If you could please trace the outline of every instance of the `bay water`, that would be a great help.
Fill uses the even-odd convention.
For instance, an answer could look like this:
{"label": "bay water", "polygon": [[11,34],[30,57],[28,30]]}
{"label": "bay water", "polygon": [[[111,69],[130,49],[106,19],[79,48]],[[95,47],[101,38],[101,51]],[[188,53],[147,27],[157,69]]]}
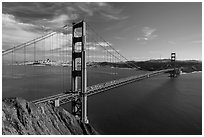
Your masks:
{"label": "bay water", "polygon": [[[146,135],[151,134],[202,134],[202,72],[198,73],[192,73],[181,75],[176,78],[171,78],[166,74],[139,81],[126,85],[92,96],[88,97],[88,119],[92,126],[101,134],[142,134]],[[15,97],[21,97],[30,101],[51,95],[57,94],[70,89],[70,67],[38,66],[33,67],[31,66],[14,66],[3,66],[2,81],[2,98]],[[119,78],[146,73],[145,71],[138,71],[130,69],[106,68],[88,68],[88,85],[92,85],[103,82]],[[70,112],[70,103],[62,106]]]}

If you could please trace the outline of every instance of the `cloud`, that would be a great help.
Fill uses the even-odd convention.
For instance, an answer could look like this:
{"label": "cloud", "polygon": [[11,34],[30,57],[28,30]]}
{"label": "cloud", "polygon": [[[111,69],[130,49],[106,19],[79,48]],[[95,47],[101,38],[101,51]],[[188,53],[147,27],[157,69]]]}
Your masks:
{"label": "cloud", "polygon": [[102,15],[108,19],[113,20],[124,20],[128,18],[128,16],[114,15],[105,13],[101,13],[101,15]]}
{"label": "cloud", "polygon": [[105,17],[105,21],[114,20],[122,20],[127,18],[127,16],[123,16],[122,13],[123,10],[119,8],[114,7],[111,3],[99,2],[28,2],[22,3],[16,2],[3,2],[2,6],[2,10],[3,14],[6,14],[13,15],[19,22],[31,24],[38,26],[42,28],[47,28],[47,29],[60,27],[75,21],[77,21],[80,19],[88,18],[93,16],[104,21]]}
{"label": "cloud", "polygon": [[142,40],[146,41],[155,39],[155,38],[159,36],[155,34],[156,29],[154,28],[147,27],[143,27],[141,31],[141,36],[135,39],[139,40],[138,41]]}
{"label": "cloud", "polygon": [[75,3],[76,7],[77,7],[82,11],[86,13],[90,16],[93,16],[94,14],[94,12],[101,11],[103,11],[104,8],[110,7],[108,3],[102,2],[77,2],[79,3]]}
{"label": "cloud", "polygon": [[142,31],[144,35],[144,36],[149,37],[153,34],[152,33],[156,31],[157,30],[149,27],[144,27],[142,30]]}
{"label": "cloud", "polygon": [[102,15],[103,18],[104,16],[106,20],[123,20],[128,18],[128,16],[123,16],[122,13],[122,9],[119,9],[112,6],[111,4],[103,2],[89,2],[85,3],[77,3],[75,4],[81,11],[85,13],[89,16],[94,16],[95,13],[98,13],[95,15],[99,16],[97,15]]}
{"label": "cloud", "polygon": [[[6,14],[2,14],[2,19],[3,33],[3,45],[2,49],[4,50],[12,47],[17,45],[28,41],[43,35],[41,32],[35,32],[31,31],[37,27],[36,25],[31,24],[19,22],[13,15]],[[46,46],[44,47],[41,42],[41,46],[37,43],[36,50],[40,51],[44,50],[46,51],[50,51],[52,50],[54,52],[70,51],[72,47],[67,47],[67,45],[70,45],[71,46],[71,41],[72,37],[71,34],[67,34],[66,37],[63,33],[59,33],[61,34],[54,35],[52,38],[48,38],[45,43]],[[98,46],[108,47],[109,45],[113,45],[111,43],[101,42],[88,42],[87,45],[87,49],[90,50],[96,50]],[[46,22],[56,23],[57,20],[61,20],[62,21],[67,20],[68,17],[63,15],[51,20]],[[52,43],[51,47],[50,47],[49,43]],[[11,43],[14,42],[15,40],[15,43]],[[60,40],[60,44],[59,42]]]}
{"label": "cloud", "polygon": [[58,6],[57,4],[47,3],[39,3],[35,2],[31,3],[24,3],[16,2],[18,3],[13,2],[9,3],[5,2],[2,5],[2,12],[5,14],[10,14],[16,17],[20,22],[29,23],[33,23],[33,21],[44,19],[49,19],[54,17],[55,15],[56,9]]}
{"label": "cloud", "polygon": [[60,23],[64,24],[67,20],[71,20],[72,19],[73,20],[77,18],[77,16],[75,15],[73,15],[70,17],[64,14],[61,15],[56,17],[49,21],[48,22],[52,23],[56,23],[56,24]]}
{"label": "cloud", "polygon": [[78,4],[78,8],[82,11],[86,13],[90,16],[93,16],[93,12],[95,11],[86,4]]}
{"label": "cloud", "polygon": [[[31,24],[27,23],[23,23],[18,20],[12,15],[6,14],[2,14],[2,50],[5,50],[13,47],[23,43],[39,37],[43,35],[45,35],[40,31],[36,31],[36,29],[39,29],[38,26]],[[43,51],[47,52],[49,54],[51,50],[53,53],[62,51],[66,50],[66,48],[69,44],[71,47],[71,34],[64,35],[64,33],[59,33],[43,41],[39,42],[38,41],[35,45],[36,49],[40,54]],[[29,56],[33,57],[33,49],[34,45],[32,43],[32,45],[26,48],[27,59]],[[19,58],[22,53],[23,55],[23,49],[17,51]]]}
{"label": "cloud", "polygon": [[48,2],[38,2],[16,3],[13,2],[9,3],[4,2],[2,6],[3,11],[2,9],[3,14],[8,14],[12,15],[20,22],[32,24],[40,26],[52,27],[54,26],[55,28],[58,27],[64,26],[65,24],[70,23],[70,19],[72,21],[78,19],[77,7],[72,3],[62,3],[54,2],[56,3]]}
{"label": "cloud", "polygon": [[95,2],[95,4],[101,7],[108,6],[108,4],[104,2]]}
{"label": "cloud", "polygon": [[[2,14],[2,47],[3,49],[7,49],[13,47],[13,46],[23,42],[25,42],[34,38],[35,38],[40,35],[40,33],[34,29],[36,29],[38,27],[32,24],[24,23],[20,22],[12,15],[6,14]],[[34,30],[36,31],[31,31]]]}
{"label": "cloud", "polygon": [[[28,2],[22,3],[16,2],[18,3],[12,2],[3,2],[2,5],[2,50],[10,48],[14,46],[28,41],[41,36],[46,33],[59,28],[63,26],[79,19],[85,16],[99,16],[100,14],[100,19],[119,20],[127,18],[122,15],[122,10],[111,5],[111,3],[97,2],[80,3],[80,2],[73,3],[69,2]],[[59,50],[66,51],[71,49],[65,48],[64,42],[60,46],[53,41],[52,50]],[[108,47],[111,43],[100,42],[98,43],[92,43],[95,47],[100,45],[104,47]],[[97,50],[92,46],[88,48],[91,50]],[[40,47],[36,50],[42,50]]]}
{"label": "cloud", "polygon": [[44,27],[49,30],[53,30],[64,26],[65,24],[69,24],[72,20],[74,20],[78,19],[78,15],[76,14],[71,14],[69,15],[63,14],[58,16],[57,16],[51,19],[46,19],[35,21],[35,23],[37,23],[39,25]]}

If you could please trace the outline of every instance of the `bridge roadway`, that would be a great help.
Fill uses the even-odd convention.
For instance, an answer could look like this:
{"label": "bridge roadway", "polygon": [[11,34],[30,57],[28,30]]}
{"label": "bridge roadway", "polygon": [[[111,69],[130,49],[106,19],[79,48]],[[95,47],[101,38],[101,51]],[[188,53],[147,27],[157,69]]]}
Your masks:
{"label": "bridge roadway", "polygon": [[[173,71],[175,69],[167,69],[163,70],[155,71],[144,74],[133,76],[125,78],[117,79],[119,80],[114,80],[102,83],[87,87],[87,92],[88,96],[95,95],[95,94],[103,92],[117,87],[131,83],[137,81],[145,79],[165,73]],[[32,103],[36,104],[45,103],[53,103],[57,100],[59,100],[59,104],[61,105],[70,102],[76,98],[79,97],[80,90],[78,91],[75,92],[77,93],[70,92],[66,93],[62,93],[51,96],[50,96],[43,98],[32,101]]]}

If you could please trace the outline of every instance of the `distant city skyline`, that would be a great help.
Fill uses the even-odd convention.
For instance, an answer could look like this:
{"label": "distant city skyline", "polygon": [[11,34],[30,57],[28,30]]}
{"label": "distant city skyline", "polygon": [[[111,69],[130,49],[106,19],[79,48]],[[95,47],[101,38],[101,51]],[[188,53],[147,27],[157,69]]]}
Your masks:
{"label": "distant city skyline", "polygon": [[176,52],[178,60],[202,60],[202,2],[196,2],[183,3],[173,2],[162,3],[154,2],[132,2],[134,3],[126,2],[118,2],[110,3],[98,2],[94,3],[70,2],[64,2],[60,3],[56,2],[48,3],[39,3],[33,2],[26,3],[2,2],[2,51],[13,46],[43,35],[46,30],[58,28],[76,21],[83,19],[96,29],[98,33],[116,49],[122,54],[130,60],[136,60],[134,61],[164,58],[170,58],[170,52]]}

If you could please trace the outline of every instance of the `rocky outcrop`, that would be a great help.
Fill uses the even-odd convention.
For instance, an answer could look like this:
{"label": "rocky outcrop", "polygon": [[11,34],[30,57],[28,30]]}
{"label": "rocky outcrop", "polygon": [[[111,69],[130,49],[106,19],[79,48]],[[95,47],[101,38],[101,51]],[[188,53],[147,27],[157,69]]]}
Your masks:
{"label": "rocky outcrop", "polygon": [[77,121],[75,117],[61,107],[57,107],[57,108],[49,104],[45,104],[35,105],[23,99],[17,98],[12,98],[8,99],[3,99],[2,106],[2,134],[7,134],[5,135],[13,134],[17,134],[30,135],[28,134],[36,135],[40,135],[44,134],[49,135],[54,135],[58,134],[65,135],[65,134],[72,135],[95,134],[97,134],[97,132],[88,124],[84,124]]}

